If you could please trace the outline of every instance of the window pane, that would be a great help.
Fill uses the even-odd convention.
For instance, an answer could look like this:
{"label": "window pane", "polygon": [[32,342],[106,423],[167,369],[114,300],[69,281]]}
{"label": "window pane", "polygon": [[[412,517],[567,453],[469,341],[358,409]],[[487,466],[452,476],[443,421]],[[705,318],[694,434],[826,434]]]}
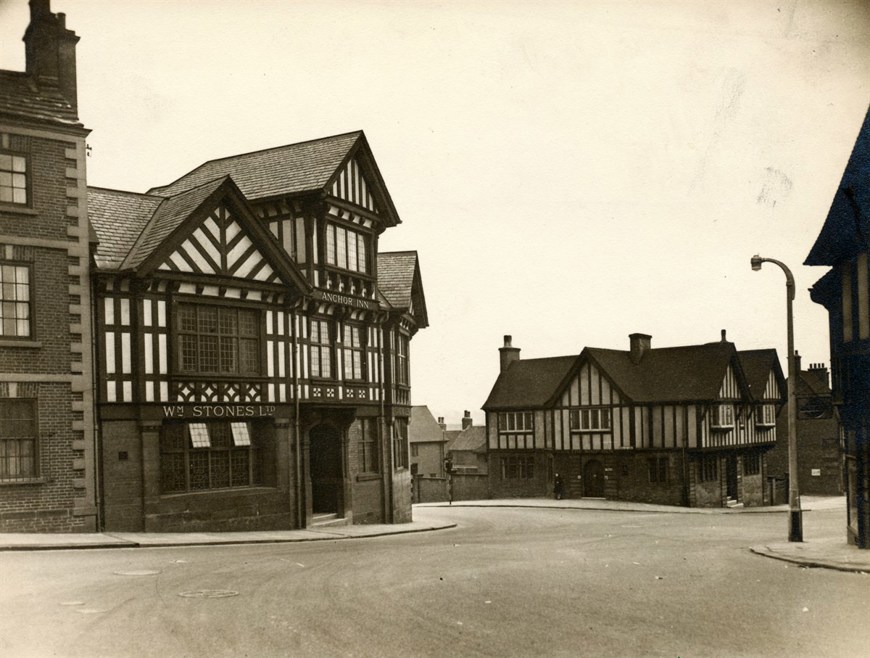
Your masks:
{"label": "window pane", "polygon": [[366,244],[367,236],[360,234],[358,242],[358,270],[366,274],[368,270],[367,265],[367,249]]}
{"label": "window pane", "polygon": [[12,156],[12,170],[16,172],[26,172],[26,158],[19,156]]}
{"label": "window pane", "polygon": [[191,423],[188,425],[191,441],[192,448],[206,448],[211,446],[208,430],[205,423]]}
{"label": "window pane", "polygon": [[336,262],[337,266],[342,268],[347,269],[347,254],[346,237],[347,231],[343,228],[336,227]]}
{"label": "window pane", "polygon": [[336,227],[330,225],[326,230],[326,241],[327,263],[332,265],[336,264],[335,228]]}
{"label": "window pane", "polygon": [[235,422],[231,424],[233,438],[235,446],[250,446],[251,444],[249,429],[248,424],[243,422]]}
{"label": "window pane", "polygon": [[357,258],[357,234],[352,231],[348,231],[347,235],[348,241],[347,250],[348,248],[348,269],[355,271],[358,271]]}

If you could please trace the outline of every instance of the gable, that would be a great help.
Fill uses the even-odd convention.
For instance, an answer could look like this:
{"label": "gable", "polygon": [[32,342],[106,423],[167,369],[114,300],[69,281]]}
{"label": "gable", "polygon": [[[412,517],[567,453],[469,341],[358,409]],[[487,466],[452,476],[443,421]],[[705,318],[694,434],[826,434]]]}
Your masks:
{"label": "gable", "polygon": [[609,380],[595,363],[588,360],[583,362],[580,368],[563,389],[561,397],[561,405],[565,407],[580,406],[589,406],[619,404],[623,401],[618,390],[614,388]]}
{"label": "gable", "polygon": [[192,227],[187,237],[157,266],[156,270],[224,276],[273,283],[278,281],[279,276],[239,222],[232,210],[226,203],[220,203],[197,225]]}
{"label": "gable", "polygon": [[372,192],[372,187],[362,169],[356,157],[352,157],[343,168],[338,171],[331,187],[331,194],[337,198],[366,209],[375,214],[379,214],[378,207]]}
{"label": "gable", "polygon": [[727,368],[719,390],[718,397],[720,399],[738,399],[742,398],[741,386],[740,386],[732,364],[728,364]]}

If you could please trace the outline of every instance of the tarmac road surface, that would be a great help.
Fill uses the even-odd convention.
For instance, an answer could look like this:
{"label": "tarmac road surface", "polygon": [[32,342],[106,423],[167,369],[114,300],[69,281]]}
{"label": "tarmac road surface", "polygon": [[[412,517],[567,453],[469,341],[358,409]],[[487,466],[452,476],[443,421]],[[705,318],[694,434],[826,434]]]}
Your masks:
{"label": "tarmac road surface", "polygon": [[[753,555],[747,548],[782,536],[782,514],[705,515],[558,509],[434,507],[415,509],[415,519],[456,522],[454,529],[363,539],[295,543],[67,551],[8,552],[0,555],[0,656],[35,656],[591,656],[866,656],[870,651],[870,576],[802,567]],[[842,529],[842,512],[831,510],[804,515],[805,535]]]}

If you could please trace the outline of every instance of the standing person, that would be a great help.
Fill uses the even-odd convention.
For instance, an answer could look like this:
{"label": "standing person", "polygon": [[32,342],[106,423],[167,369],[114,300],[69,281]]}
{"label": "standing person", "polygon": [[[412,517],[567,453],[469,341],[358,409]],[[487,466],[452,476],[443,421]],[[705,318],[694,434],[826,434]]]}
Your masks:
{"label": "standing person", "polygon": [[556,500],[560,500],[562,498],[563,488],[563,482],[561,476],[556,472],[554,480],[554,495]]}

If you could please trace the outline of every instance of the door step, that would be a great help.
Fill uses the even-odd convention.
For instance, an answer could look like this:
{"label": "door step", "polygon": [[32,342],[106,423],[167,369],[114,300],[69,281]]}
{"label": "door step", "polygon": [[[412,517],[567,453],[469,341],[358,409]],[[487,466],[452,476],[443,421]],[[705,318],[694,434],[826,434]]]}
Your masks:
{"label": "door step", "polygon": [[729,508],[741,508],[745,506],[742,502],[738,502],[737,500],[730,498],[726,500],[726,507]]}
{"label": "door step", "polygon": [[347,525],[347,519],[343,517],[339,517],[337,513],[314,513],[309,527],[319,527],[342,526]]}

